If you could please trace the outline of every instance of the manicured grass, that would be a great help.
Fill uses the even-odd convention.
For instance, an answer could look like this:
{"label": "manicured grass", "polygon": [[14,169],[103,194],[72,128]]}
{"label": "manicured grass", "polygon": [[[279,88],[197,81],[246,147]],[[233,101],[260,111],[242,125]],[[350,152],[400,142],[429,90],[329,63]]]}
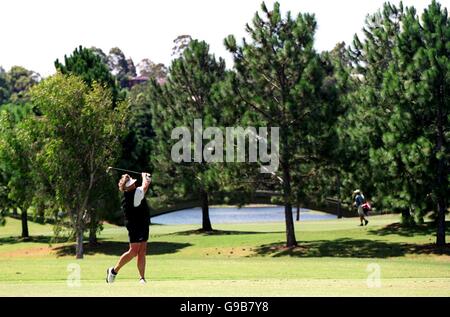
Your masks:
{"label": "manicured grass", "polygon": [[[450,296],[450,258],[448,249],[436,250],[432,244],[435,240],[433,228],[429,225],[407,231],[396,225],[398,215],[372,216],[368,227],[358,227],[357,219],[341,219],[312,222],[301,222],[296,224],[296,233],[300,247],[288,250],[282,247],[285,239],[284,223],[224,224],[213,226],[217,231],[210,235],[196,233],[197,226],[187,225],[168,226],[152,225],[147,262],[147,285],[138,285],[135,261],[124,267],[114,284],[108,286],[104,280],[105,270],[116,262],[120,254],[127,249],[127,229],[106,224],[101,235],[100,246],[87,247],[84,260],[75,260],[73,243],[56,243],[49,246],[52,229],[49,225],[30,224],[31,241],[24,242],[13,237],[20,233],[20,221],[8,217],[6,227],[0,227],[0,296],[166,296],[329,296]],[[371,287],[371,267],[380,267],[381,287]],[[72,265],[80,265],[80,285],[73,285]]]}

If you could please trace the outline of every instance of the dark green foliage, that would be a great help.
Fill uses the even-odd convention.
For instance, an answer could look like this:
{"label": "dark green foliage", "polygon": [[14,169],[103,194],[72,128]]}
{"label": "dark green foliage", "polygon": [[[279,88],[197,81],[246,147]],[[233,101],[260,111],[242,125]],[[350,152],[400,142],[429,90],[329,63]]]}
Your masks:
{"label": "dark green foliage", "polygon": [[1,66],[0,69],[0,105],[6,103],[9,99],[11,92],[11,90],[9,82],[7,77],[7,73],[5,71]]}
{"label": "dark green foliage", "polygon": [[203,129],[211,126],[216,127],[222,127],[221,110],[218,106],[214,97],[216,86],[225,78],[225,64],[222,59],[216,60],[214,56],[209,53],[209,46],[204,42],[193,40],[184,50],[181,57],[173,61],[169,71],[167,83],[161,86],[154,79],[150,88],[152,109],[152,126],[155,132],[152,149],[153,153],[152,161],[155,183],[161,186],[156,188],[161,198],[165,196],[172,201],[178,198],[186,199],[194,197],[202,202],[203,221],[202,229],[206,231],[212,231],[209,215],[208,202],[214,192],[220,189],[220,164],[205,163],[203,159],[204,154],[202,149],[202,163],[174,163],[171,158],[171,147],[176,142],[171,140],[172,130],[177,127],[188,127],[191,132],[193,141],[193,129],[194,119],[203,119]]}
{"label": "dark green foliage", "polygon": [[404,224],[412,224],[415,219],[420,222],[427,213],[432,212],[437,220],[437,244],[445,245],[445,214],[448,207],[448,120],[450,103],[448,98],[449,51],[448,40],[450,33],[448,13],[434,0],[419,19],[414,8],[396,7],[390,4],[385,4],[382,11],[368,17],[364,31],[366,38],[362,43],[356,36],[350,55],[354,67],[350,71],[350,76],[355,80],[346,98],[348,110],[339,122],[339,128],[343,153],[347,153],[348,163],[343,165],[346,172],[345,183],[362,189],[372,197],[377,207],[401,213]]}
{"label": "dark green foliage", "polygon": [[[90,88],[81,78],[74,75],[65,75],[58,73],[34,87],[31,93],[32,101],[43,113],[42,117],[33,119],[34,129],[27,129],[35,134],[36,142],[36,148],[32,156],[36,173],[40,172],[41,183],[48,184],[52,187],[44,192],[55,194],[51,199],[52,204],[56,210],[60,209],[66,214],[72,230],[77,239],[77,258],[83,258],[83,234],[90,224],[97,224],[100,214],[98,208],[107,207],[104,202],[106,196],[111,195],[111,202],[115,201],[112,192],[107,185],[109,175],[105,172],[107,167],[115,164],[119,155],[121,138],[123,133],[126,116],[126,104],[122,102],[113,109],[110,89],[94,82]],[[47,200],[52,195],[44,195],[43,199]]]}
{"label": "dark green foliage", "polygon": [[[382,91],[388,103],[396,105],[387,121],[387,128],[382,135],[383,144],[381,148],[373,151],[372,159],[378,170],[384,169],[384,174],[396,178],[397,204],[409,207],[417,216],[422,217],[426,212],[434,211],[438,223],[437,244],[441,246],[445,245],[445,214],[447,210],[449,190],[448,184],[448,163],[450,156],[448,148],[450,134],[449,130],[450,101],[448,93],[450,89],[450,47],[447,42],[450,37],[450,25],[447,12],[434,0],[419,18],[414,8],[408,8],[402,20],[403,31],[398,35],[398,41],[393,50],[393,60],[384,76]],[[389,193],[386,197],[393,197]],[[385,187],[379,186],[385,191]]]}
{"label": "dark green foliage", "polygon": [[105,85],[111,89],[114,104],[118,101],[119,91],[114,77],[109,70],[108,65],[104,62],[104,58],[98,52],[88,48],[84,48],[80,45],[70,56],[64,55],[64,65],[57,59],[55,62],[55,68],[63,74],[73,74],[79,76],[90,88],[94,82],[96,82]]}
{"label": "dark green foliage", "polygon": [[377,180],[376,175],[376,170],[370,167],[370,150],[379,148],[382,143],[382,134],[386,129],[386,119],[391,112],[394,105],[386,102],[380,90],[384,75],[392,59],[392,50],[396,43],[400,25],[400,20],[403,14],[402,5],[398,8],[389,4],[385,4],[382,10],[366,18],[366,24],[363,30],[365,38],[362,43],[356,34],[352,46],[348,49],[351,66],[343,69],[348,75],[346,94],[340,97],[346,108],[346,113],[340,117],[337,127],[339,132],[342,162],[341,166],[344,172],[342,184],[343,188],[342,197],[350,203],[352,191],[359,187],[367,197],[380,209],[389,206],[388,202],[384,201],[384,195],[376,191],[376,183],[388,183],[385,179]]}
{"label": "dark green foliage", "polygon": [[[29,187],[32,183],[32,179],[30,179],[31,167],[29,160],[30,150],[25,131],[26,124],[24,121],[31,112],[31,105],[27,104],[23,105],[10,104],[0,105],[0,225],[4,223],[4,217],[11,209],[16,210],[20,208],[22,211],[27,209],[31,205],[32,195],[24,195],[22,191],[18,190],[23,184]],[[24,216],[23,223],[24,232],[22,232],[22,237],[27,237],[27,220]]]}
{"label": "dark green foliage", "polygon": [[271,12],[263,2],[261,7],[265,17],[260,17],[259,12],[255,15],[252,26],[247,25],[246,29],[252,39],[249,44],[244,38],[242,46],[238,46],[233,35],[227,38],[224,43],[233,54],[237,73],[237,81],[233,92],[240,97],[252,115],[247,115],[252,126],[280,127],[280,173],[275,179],[282,178],[282,183],[277,186],[283,193],[283,204],[285,205],[287,246],[291,247],[297,245],[292,218],[292,204],[298,201],[305,193],[303,181],[316,167],[322,156],[327,149],[326,140],[329,136],[329,122],[333,120],[335,110],[328,100],[335,94],[332,81],[326,82],[326,61],[321,59],[313,47],[316,24],[315,16],[308,14],[299,14],[294,18],[289,11],[282,18],[279,3],[275,3]]}
{"label": "dark green foliage", "polygon": [[19,66],[14,66],[6,73],[2,67],[0,67],[0,105],[6,103],[23,104],[28,101],[27,93],[29,88],[36,84],[40,79],[40,75],[23,67]]}
{"label": "dark green foliage", "polygon": [[152,126],[151,103],[147,85],[136,85],[130,90],[128,98],[129,106],[129,118],[126,124],[126,135],[122,142],[122,153],[119,165],[122,168],[140,171],[149,171],[150,166],[151,148],[151,140],[154,135]]}

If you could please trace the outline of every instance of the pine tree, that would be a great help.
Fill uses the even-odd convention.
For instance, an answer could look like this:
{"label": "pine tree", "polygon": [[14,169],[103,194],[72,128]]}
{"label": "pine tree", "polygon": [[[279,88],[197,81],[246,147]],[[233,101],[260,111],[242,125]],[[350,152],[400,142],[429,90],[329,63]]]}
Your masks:
{"label": "pine tree", "polygon": [[[172,201],[176,199],[196,198],[200,200],[202,209],[202,231],[212,231],[209,213],[209,203],[211,196],[219,187],[219,181],[220,165],[205,162],[205,156],[203,147],[199,153],[201,162],[173,162],[171,156],[172,145],[176,142],[171,142],[171,134],[174,128],[188,127],[194,140],[194,119],[202,119],[203,129],[221,126],[221,109],[216,106],[214,97],[216,86],[225,78],[225,62],[221,59],[217,60],[214,56],[209,53],[209,45],[202,41],[192,40],[184,50],[181,56],[173,61],[169,69],[169,75],[166,84],[160,85],[153,79],[151,88],[152,116],[152,123],[155,133],[155,137],[152,144],[153,152],[152,163],[154,171],[154,180],[158,179],[159,184],[154,187],[162,191],[158,196],[169,196]],[[189,151],[194,147],[193,143]]]}
{"label": "pine tree", "polygon": [[276,176],[282,180],[278,187],[282,190],[285,209],[286,233],[287,247],[297,246],[292,215],[292,205],[296,200],[296,193],[303,184],[297,183],[301,178],[293,179],[293,175],[298,175],[310,172],[318,150],[314,145],[320,142],[322,132],[317,119],[325,119],[329,110],[323,96],[323,90],[325,73],[322,62],[313,47],[316,24],[314,16],[309,14],[299,14],[294,18],[289,11],[285,17],[281,16],[279,3],[275,3],[273,10],[269,11],[264,3],[261,7],[264,15],[263,19],[257,12],[253,20],[253,26],[247,25],[246,29],[252,39],[249,44],[244,38],[242,46],[238,46],[234,37],[230,35],[225,41],[225,46],[233,53],[237,75],[237,83],[234,87],[236,93],[245,104],[248,110],[258,116],[253,121],[253,126],[271,126],[280,128],[280,160],[281,174]]}
{"label": "pine tree", "polygon": [[445,215],[448,204],[448,162],[450,155],[448,150],[450,105],[448,93],[450,82],[448,76],[450,68],[450,48],[447,43],[450,36],[450,26],[447,11],[434,0],[419,18],[414,8],[408,8],[403,20],[402,31],[399,35],[397,44],[394,49],[394,60],[385,76],[382,90],[388,103],[396,105],[388,120],[387,128],[383,134],[383,146],[374,156],[375,161],[386,168],[391,176],[402,179],[401,194],[406,202],[411,203],[414,211],[421,216],[430,209],[436,211],[437,229],[436,243],[439,247],[445,245]]}
{"label": "pine tree", "polygon": [[388,192],[384,187],[386,183],[393,187],[397,178],[386,175],[385,170],[377,167],[372,168],[371,153],[382,146],[382,134],[387,128],[387,119],[390,115],[394,106],[386,101],[381,91],[384,75],[393,59],[393,49],[397,42],[397,36],[400,30],[402,16],[404,11],[401,3],[399,7],[386,3],[381,10],[367,17],[363,31],[365,38],[362,42],[356,34],[352,46],[348,47],[349,66],[341,69],[343,74],[347,73],[348,78],[344,95],[339,98],[345,104],[346,112],[338,121],[337,126],[339,137],[339,147],[340,167],[343,171],[341,197],[351,204],[351,192],[358,187],[365,193],[366,198],[370,198],[378,209],[391,208],[395,211],[402,211],[404,215],[409,216],[408,204],[399,203],[399,188],[402,184],[398,184]]}
{"label": "pine tree", "polygon": [[56,69],[63,74],[73,74],[79,76],[90,88],[95,81],[100,84],[105,85],[111,90],[113,99],[113,104],[116,104],[119,98],[119,89],[114,77],[111,73],[101,54],[96,50],[85,48],[81,46],[77,47],[70,56],[64,55],[64,65],[57,58],[54,64]]}

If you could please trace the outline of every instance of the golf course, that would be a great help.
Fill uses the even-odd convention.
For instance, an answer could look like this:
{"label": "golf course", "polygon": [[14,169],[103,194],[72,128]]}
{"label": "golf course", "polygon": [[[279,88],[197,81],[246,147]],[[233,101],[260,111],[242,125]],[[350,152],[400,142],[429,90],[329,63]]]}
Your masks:
{"label": "golf course", "polygon": [[[450,297],[450,15],[450,0],[294,1],[270,0],[224,1],[137,1],[63,1],[4,0],[0,2],[0,30],[5,30],[0,59],[0,298],[20,297],[19,309],[26,297],[39,297],[39,305],[60,313],[77,306],[76,314],[93,305],[103,314],[122,308],[127,316],[134,312],[153,314],[157,307],[167,315],[176,313],[269,312],[282,316],[280,308],[303,313],[298,297],[320,297],[320,304],[309,304],[316,314],[325,308],[349,313],[358,301],[366,312],[368,307],[387,308],[359,300],[373,301],[375,297],[410,297],[416,303],[415,297]],[[59,296],[66,300],[101,297],[102,304],[66,304],[61,311],[53,308]],[[116,297],[139,297],[139,304],[120,304]],[[325,305],[324,297],[339,297],[339,305]],[[394,301],[400,313],[414,306]],[[435,304],[418,304],[422,307],[439,310]],[[105,297],[113,297],[114,304],[104,303]],[[42,303],[49,296],[49,306]]]}
{"label": "golf course", "polygon": [[[448,249],[437,250],[434,243],[435,237],[434,227],[429,222],[406,230],[399,226],[399,215],[382,215],[371,217],[369,226],[359,227],[356,218],[296,222],[297,248],[284,248],[285,230],[283,222],[270,223],[216,224],[214,232],[207,234],[197,232],[199,225],[151,225],[147,257],[147,285],[139,285],[135,259],[122,269],[114,284],[106,284],[105,272],[128,247],[126,228],[104,223],[98,245],[92,247],[85,243],[85,259],[75,260],[75,242],[52,242],[52,225],[29,222],[30,238],[27,242],[17,237],[20,232],[20,220],[7,217],[5,226],[0,229],[0,296],[450,296],[450,254]],[[371,275],[374,267],[378,269],[379,282],[371,283]]]}

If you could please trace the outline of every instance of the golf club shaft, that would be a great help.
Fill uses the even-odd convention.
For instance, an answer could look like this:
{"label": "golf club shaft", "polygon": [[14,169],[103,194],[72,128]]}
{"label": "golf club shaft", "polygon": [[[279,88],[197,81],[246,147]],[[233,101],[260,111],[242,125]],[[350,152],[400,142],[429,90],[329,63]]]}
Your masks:
{"label": "golf club shaft", "polygon": [[134,174],[140,175],[143,173],[139,172],[138,172],[130,170],[118,168],[113,167],[109,167],[109,169],[113,169],[119,171],[121,171]]}

